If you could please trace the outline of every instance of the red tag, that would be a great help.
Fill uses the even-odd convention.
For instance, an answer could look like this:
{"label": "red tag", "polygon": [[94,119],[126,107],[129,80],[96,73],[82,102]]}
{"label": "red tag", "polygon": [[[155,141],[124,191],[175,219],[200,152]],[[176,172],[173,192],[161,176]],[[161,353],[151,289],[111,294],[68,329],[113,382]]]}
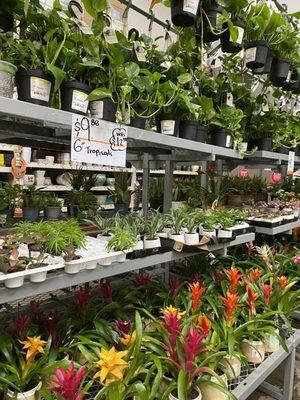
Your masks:
{"label": "red tag", "polygon": [[251,177],[250,176],[249,170],[245,169],[242,169],[238,171],[237,175],[239,178],[243,178],[243,179]]}
{"label": "red tag", "polygon": [[273,183],[281,183],[282,181],[282,175],[281,173],[277,173],[273,172],[271,176],[271,179]]}

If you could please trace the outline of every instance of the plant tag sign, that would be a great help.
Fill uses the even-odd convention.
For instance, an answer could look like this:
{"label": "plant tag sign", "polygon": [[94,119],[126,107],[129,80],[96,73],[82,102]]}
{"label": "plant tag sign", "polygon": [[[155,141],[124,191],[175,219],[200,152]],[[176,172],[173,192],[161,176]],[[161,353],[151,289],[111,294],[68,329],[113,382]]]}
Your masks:
{"label": "plant tag sign", "polygon": [[240,169],[237,174],[238,177],[242,179],[245,179],[250,177],[250,174],[248,169]]}
{"label": "plant tag sign", "polygon": [[199,0],[184,0],[183,5],[183,10],[184,12],[188,12],[195,15],[197,14],[199,4]]}
{"label": "plant tag sign", "polygon": [[110,44],[113,44],[118,43],[118,39],[117,38],[115,29],[108,27],[103,31],[103,32],[105,40]]}
{"label": "plant tag sign", "polygon": [[48,102],[50,98],[51,86],[51,82],[41,78],[35,77],[30,77],[30,82],[31,98],[43,101]]}
{"label": "plant tag sign", "polygon": [[287,171],[287,175],[293,175],[294,171],[295,156],[295,152],[291,151],[289,153],[288,166]]}
{"label": "plant tag sign", "polygon": [[256,47],[252,47],[254,48],[250,48],[246,49],[245,54],[245,59],[246,63],[252,62],[256,60],[256,54],[257,50]]}
{"label": "plant tag sign", "polygon": [[273,172],[271,176],[271,179],[273,183],[281,183],[282,181],[282,174],[280,173]]}
{"label": "plant tag sign", "polygon": [[227,106],[232,107],[234,105],[233,102],[233,97],[232,93],[227,93],[226,98],[226,104]]}
{"label": "plant tag sign", "polygon": [[127,126],[125,126],[109,122],[76,114],[72,114],[72,125],[71,156],[71,161],[78,162],[116,167],[126,167],[127,136],[128,132]]}
{"label": "plant tag sign", "polygon": [[134,51],[139,62],[145,62],[146,60],[146,51],[145,49],[139,41],[135,41],[134,44]]}

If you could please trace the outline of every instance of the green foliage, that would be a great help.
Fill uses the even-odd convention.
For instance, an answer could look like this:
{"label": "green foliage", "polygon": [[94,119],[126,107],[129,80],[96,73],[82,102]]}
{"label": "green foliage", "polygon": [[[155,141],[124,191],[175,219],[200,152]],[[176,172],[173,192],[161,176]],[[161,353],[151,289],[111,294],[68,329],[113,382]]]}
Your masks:
{"label": "green foliage", "polygon": [[70,205],[74,205],[78,206],[80,210],[85,210],[96,205],[96,198],[92,193],[82,190],[71,190],[71,191],[67,193],[65,201],[66,201],[66,204]]}
{"label": "green foliage", "polygon": [[123,173],[114,173],[115,182],[113,188],[109,188],[109,191],[110,195],[114,196],[115,200],[115,203],[120,204],[124,204],[129,205],[131,197],[131,196],[133,192],[130,188],[131,182],[131,174],[121,172]]}
{"label": "green foliage", "polygon": [[16,205],[16,203],[20,190],[20,189],[17,185],[13,186],[8,183],[1,183],[0,188],[0,210],[14,209]]}
{"label": "green foliage", "polygon": [[42,192],[38,189],[35,188],[35,186],[29,186],[27,187],[22,189],[21,194],[21,195],[23,202],[23,207],[35,207],[39,208],[42,207],[43,203],[43,196]]}
{"label": "green foliage", "polygon": [[137,240],[136,235],[129,229],[118,227],[115,230],[113,237],[110,239],[107,245],[107,250],[110,251],[112,250],[117,251],[125,251],[130,249],[133,247]]}

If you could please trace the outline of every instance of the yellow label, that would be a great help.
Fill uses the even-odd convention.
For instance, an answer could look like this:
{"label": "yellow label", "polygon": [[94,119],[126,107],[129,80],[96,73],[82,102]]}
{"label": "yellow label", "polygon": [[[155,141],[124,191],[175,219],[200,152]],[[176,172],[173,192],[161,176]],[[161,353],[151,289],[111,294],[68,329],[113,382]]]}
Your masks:
{"label": "yellow label", "polygon": [[0,154],[0,166],[4,166],[4,154]]}

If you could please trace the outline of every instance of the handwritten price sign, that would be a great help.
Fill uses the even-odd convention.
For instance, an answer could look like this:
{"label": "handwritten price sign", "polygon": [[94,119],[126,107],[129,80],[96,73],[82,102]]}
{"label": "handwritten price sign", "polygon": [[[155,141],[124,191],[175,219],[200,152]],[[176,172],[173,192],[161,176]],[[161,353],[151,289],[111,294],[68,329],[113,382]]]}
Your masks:
{"label": "handwritten price sign", "polygon": [[126,167],[127,136],[127,128],[128,127],[93,118],[89,118],[81,115],[73,114],[72,119],[72,129],[71,152],[71,161],[102,165],[117,167]]}

